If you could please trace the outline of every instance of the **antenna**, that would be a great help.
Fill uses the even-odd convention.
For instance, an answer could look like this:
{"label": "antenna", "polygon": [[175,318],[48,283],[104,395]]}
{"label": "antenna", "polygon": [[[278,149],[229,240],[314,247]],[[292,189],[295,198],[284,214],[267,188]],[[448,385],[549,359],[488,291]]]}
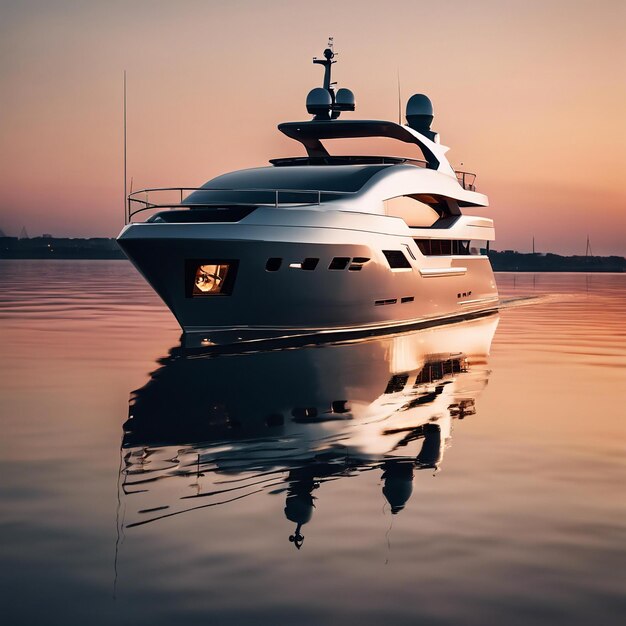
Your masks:
{"label": "antenna", "polygon": [[124,192],[123,196],[124,210],[124,224],[128,224],[127,213],[127,95],[126,74],[126,70],[124,70],[123,77],[123,158],[124,180]]}
{"label": "antenna", "polygon": [[401,91],[400,76],[399,65],[397,68],[397,79],[398,101],[398,124],[401,125]]}
{"label": "antenna", "polygon": [[334,45],[334,37],[329,37],[328,45],[324,52],[324,60],[314,57],[313,63],[323,65],[325,69],[324,77],[323,88],[329,92],[333,98],[334,103],[334,93],[331,84],[331,65],[337,62],[333,60],[336,54],[333,49]]}
{"label": "antenna", "polygon": [[324,66],[324,74],[323,87],[315,88],[308,93],[306,103],[307,111],[314,116],[314,121],[338,119],[342,111],[355,111],[355,98],[353,92],[346,88],[340,88],[335,92],[336,82],[331,81],[331,69],[337,55],[334,51],[334,38],[329,36],[328,46],[323,53],[324,59],[313,57],[313,63]]}

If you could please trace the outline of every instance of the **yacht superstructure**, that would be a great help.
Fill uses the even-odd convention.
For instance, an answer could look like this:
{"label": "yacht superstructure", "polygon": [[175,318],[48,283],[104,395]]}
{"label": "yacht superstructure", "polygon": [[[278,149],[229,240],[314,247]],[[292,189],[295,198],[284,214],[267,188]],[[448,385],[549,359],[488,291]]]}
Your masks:
{"label": "yacht superstructure", "polygon": [[[120,246],[175,315],[187,337],[204,345],[224,344],[293,337],[329,337],[399,331],[407,328],[474,317],[498,308],[498,294],[486,250],[494,235],[493,220],[462,214],[462,208],[488,206],[487,197],[474,189],[474,174],[454,171],[446,158],[447,148],[439,143],[438,135],[430,129],[433,115],[431,100],[418,93],[407,101],[407,126],[388,121],[339,119],[342,112],[355,110],[354,96],[348,88],[335,90],[330,76],[335,54],[330,46],[322,58],[313,60],[325,67],[324,86],[312,90],[307,97],[307,109],[313,120],[279,124],[279,131],[302,144],[307,156],[270,160],[271,165],[223,174],[196,189],[143,190],[128,197],[128,222],[118,239]],[[390,156],[331,155],[325,144],[334,139],[364,140],[377,137],[389,138],[416,148],[418,159]],[[144,223],[131,222],[143,210],[153,213]],[[175,203],[158,200],[174,193],[179,194]]]}

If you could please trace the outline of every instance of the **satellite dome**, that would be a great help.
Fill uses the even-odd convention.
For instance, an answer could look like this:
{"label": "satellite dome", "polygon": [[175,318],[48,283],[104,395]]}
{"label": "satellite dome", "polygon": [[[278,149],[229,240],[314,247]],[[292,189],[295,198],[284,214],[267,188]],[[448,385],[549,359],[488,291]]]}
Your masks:
{"label": "satellite dome", "polygon": [[311,90],[307,96],[306,105],[307,110],[310,114],[321,117],[328,117],[332,104],[332,98],[330,93],[326,89],[317,87]]}
{"label": "satellite dome", "polygon": [[407,101],[406,112],[406,118],[409,126],[415,130],[429,136],[434,134],[430,129],[434,114],[432,102],[425,94],[415,94]]}
{"label": "satellite dome", "polygon": [[336,94],[335,102],[337,110],[342,111],[355,111],[355,98],[354,94],[350,89],[344,88],[339,88]]}
{"label": "satellite dome", "polygon": [[425,94],[414,94],[407,102],[406,112],[407,116],[420,115],[424,115],[433,116],[434,114],[432,102]]}

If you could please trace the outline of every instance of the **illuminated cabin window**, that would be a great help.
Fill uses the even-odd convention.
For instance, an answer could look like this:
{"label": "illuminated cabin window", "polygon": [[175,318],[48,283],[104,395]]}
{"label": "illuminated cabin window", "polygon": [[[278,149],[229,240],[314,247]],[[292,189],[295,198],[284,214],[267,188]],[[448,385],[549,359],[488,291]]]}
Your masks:
{"label": "illuminated cabin window", "polygon": [[239,261],[211,260],[187,260],[186,265],[187,297],[194,297],[222,296],[231,294]]}
{"label": "illuminated cabin window", "polygon": [[422,253],[426,256],[466,255],[486,255],[489,249],[488,242],[476,240],[451,240],[429,239],[415,239],[414,241]]}
{"label": "illuminated cabin window", "polygon": [[213,265],[212,263],[205,265],[201,265],[197,267],[194,282],[193,296],[206,295],[220,293],[222,289],[224,282],[227,278],[229,266],[226,264]]}
{"label": "illuminated cabin window", "polygon": [[403,219],[409,227],[419,228],[432,226],[440,217],[437,211],[427,204],[418,200],[411,196],[400,196],[384,201],[385,215],[393,217],[397,217]]}

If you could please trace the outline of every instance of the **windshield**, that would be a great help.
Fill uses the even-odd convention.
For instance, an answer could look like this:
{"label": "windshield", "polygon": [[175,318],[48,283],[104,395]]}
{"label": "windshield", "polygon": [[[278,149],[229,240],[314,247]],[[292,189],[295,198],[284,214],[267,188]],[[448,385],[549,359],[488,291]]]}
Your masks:
{"label": "windshield", "polygon": [[191,194],[185,199],[184,204],[205,204],[209,203],[254,204],[314,203],[339,199],[348,194],[359,191],[369,179],[389,165],[349,165],[347,166],[309,166],[269,167],[243,170],[222,175],[207,182],[202,189]]}

